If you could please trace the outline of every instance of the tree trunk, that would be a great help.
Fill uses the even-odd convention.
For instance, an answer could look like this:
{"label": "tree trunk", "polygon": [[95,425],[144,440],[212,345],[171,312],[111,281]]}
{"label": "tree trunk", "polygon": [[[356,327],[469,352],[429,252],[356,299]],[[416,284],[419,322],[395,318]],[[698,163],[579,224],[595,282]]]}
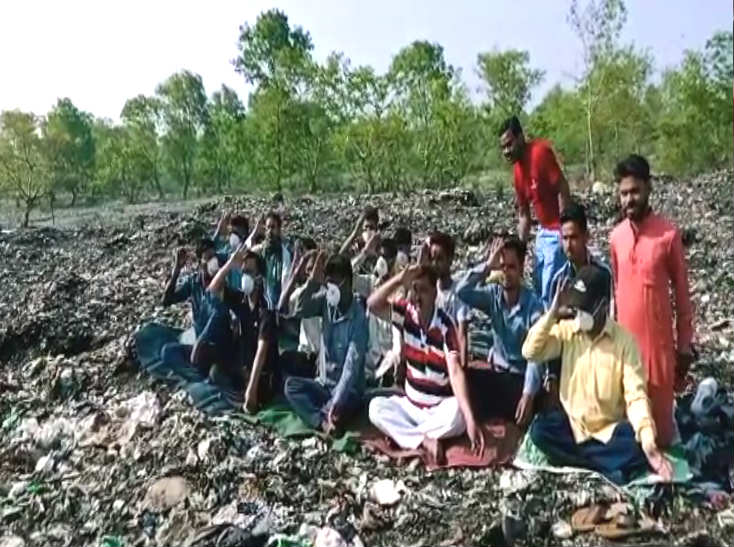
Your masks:
{"label": "tree trunk", "polygon": [[72,194],[71,207],[75,207],[77,202],[78,194],[77,190],[74,188],[72,188],[71,193]]}
{"label": "tree trunk", "polygon": [[590,177],[592,182],[596,180],[595,166],[594,149],[592,130],[592,112],[591,93],[589,90],[587,101],[587,114],[586,118],[587,126],[587,173]]}
{"label": "tree trunk", "polygon": [[31,210],[33,205],[32,201],[26,201],[25,208],[23,226],[24,228],[28,228],[29,224],[29,218]]}

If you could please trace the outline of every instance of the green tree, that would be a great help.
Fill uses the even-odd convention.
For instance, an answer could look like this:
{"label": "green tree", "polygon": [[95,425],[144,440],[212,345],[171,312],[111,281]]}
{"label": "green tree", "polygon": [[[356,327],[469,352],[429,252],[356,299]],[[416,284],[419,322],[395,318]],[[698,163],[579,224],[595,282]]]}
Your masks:
{"label": "green tree", "polygon": [[125,125],[115,125],[106,121],[99,121],[95,128],[95,133],[97,138],[99,159],[97,173],[97,180],[106,194],[121,197],[131,204],[138,201],[150,176],[147,159],[142,152],[132,129]]}
{"label": "green tree", "polygon": [[439,44],[422,41],[416,41],[399,51],[392,61],[388,75],[388,82],[393,84],[396,97],[395,107],[399,108],[406,121],[412,135],[411,141],[410,170],[412,174],[413,184],[435,186],[442,184],[443,168],[446,159],[444,152],[437,116],[438,105],[451,98],[456,70],[445,61],[443,48]]}
{"label": "green tree", "polygon": [[50,181],[48,168],[40,135],[40,120],[32,113],[13,110],[0,113],[0,188],[19,205],[23,206],[23,227],[28,227],[31,212],[50,189]]}
{"label": "green tree", "polygon": [[594,119],[599,105],[608,89],[607,77],[609,73],[604,67],[610,66],[603,60],[610,58],[615,52],[620,34],[626,20],[626,8],[622,0],[590,0],[584,9],[579,8],[578,0],[572,0],[568,20],[580,40],[582,45],[584,68],[580,80],[583,86],[582,93],[586,125],[586,173],[592,179],[596,179],[597,160],[596,155],[597,143],[595,142]]}
{"label": "green tree", "polygon": [[245,115],[245,108],[234,90],[223,85],[221,89],[213,94],[208,107],[209,114],[208,122],[201,141],[200,165],[199,169],[203,181],[213,185],[217,193],[222,193],[231,183],[243,164],[244,144],[241,136]]}
{"label": "green tree", "polygon": [[157,193],[159,199],[164,198],[164,191],[162,183],[163,155],[160,138],[163,110],[163,104],[159,98],[139,95],[127,101],[122,109],[121,118],[130,138],[130,145],[133,149],[135,159],[143,164],[137,171],[145,174],[144,179],[150,182],[151,189]]}
{"label": "green tree", "polygon": [[240,29],[240,35],[238,43],[239,55],[234,61],[235,69],[244,76],[247,82],[256,86],[250,100],[251,115],[247,123],[251,153],[248,159],[253,174],[281,192],[284,180],[298,172],[298,143],[290,129],[298,124],[302,114],[297,106],[299,96],[304,90],[312,64],[311,53],[313,46],[309,34],[299,27],[291,29],[286,15],[281,11],[273,9],[259,15],[254,26],[245,23]]}
{"label": "green tree", "polygon": [[585,157],[586,136],[583,99],[577,91],[563,89],[560,85],[556,85],[544,96],[542,100],[531,113],[528,128],[530,134],[546,136],[552,136],[555,147],[556,153],[561,155],[565,164],[583,164]]}
{"label": "green tree", "polygon": [[718,34],[708,42],[704,52],[687,51],[680,67],[666,71],[661,86],[662,106],[659,124],[658,156],[662,168],[677,173],[691,173],[730,165],[732,158],[732,120],[731,96],[732,67],[731,34]]}
{"label": "green tree", "polygon": [[532,90],[540,84],[544,76],[544,71],[529,67],[529,52],[512,49],[505,51],[492,51],[478,54],[477,59],[478,74],[486,85],[487,110],[493,114],[492,118],[496,121],[514,114],[521,114],[524,110],[532,95]]}
{"label": "green tree", "polygon": [[94,173],[95,157],[95,144],[92,133],[92,116],[79,110],[69,98],[59,99],[53,109],[49,112],[43,125],[43,142],[52,179],[52,190],[54,194],[59,191],[65,191],[71,194],[71,206],[76,205],[79,196],[88,186]]}
{"label": "green tree", "polygon": [[185,70],[171,76],[157,88],[156,92],[162,102],[163,124],[165,130],[162,141],[167,165],[169,170],[182,186],[182,196],[186,200],[194,174],[200,138],[206,126],[208,117],[206,97],[201,77]]}

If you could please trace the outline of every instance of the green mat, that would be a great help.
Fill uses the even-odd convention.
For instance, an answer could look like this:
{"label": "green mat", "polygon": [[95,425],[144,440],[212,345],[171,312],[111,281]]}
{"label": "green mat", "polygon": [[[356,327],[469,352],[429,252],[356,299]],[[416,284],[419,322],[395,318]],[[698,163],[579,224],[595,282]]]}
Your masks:
{"label": "green mat", "polygon": [[[592,474],[602,478],[611,484],[615,484],[599,473],[588,469],[569,466],[559,466],[551,464],[546,455],[534,444],[529,435],[526,435],[513,462],[514,467],[524,470],[543,471],[562,474],[569,473],[577,473]],[[664,452],[671,463],[673,468],[673,482],[680,484],[688,483],[693,477],[681,446],[677,444]],[[629,492],[639,488],[645,488],[663,481],[659,476],[651,472],[647,471],[636,477],[631,481],[620,488]]]}
{"label": "green mat", "polygon": [[285,438],[292,438],[316,436],[324,440],[331,439],[331,448],[339,452],[352,453],[358,451],[360,434],[358,428],[361,420],[357,418],[352,423],[352,429],[346,429],[339,438],[328,437],[322,431],[311,429],[285,402],[274,402],[264,408],[254,415],[250,415],[238,412],[232,416],[252,424],[261,424],[269,427]]}

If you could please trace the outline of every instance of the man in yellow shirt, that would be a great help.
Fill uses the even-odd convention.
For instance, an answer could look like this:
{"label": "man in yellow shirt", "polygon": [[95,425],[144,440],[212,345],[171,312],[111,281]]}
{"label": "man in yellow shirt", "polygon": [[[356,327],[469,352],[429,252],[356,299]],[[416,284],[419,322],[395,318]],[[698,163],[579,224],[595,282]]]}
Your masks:
{"label": "man in yellow shirt", "polygon": [[[648,465],[666,481],[672,478],[672,466],[657,447],[655,427],[646,390],[646,381],[637,346],[632,336],[608,316],[608,276],[598,266],[588,265],[581,268],[576,277],[557,291],[549,310],[530,330],[522,348],[522,355],[530,361],[546,361],[560,357],[562,362],[559,392],[561,406],[536,416],[529,433],[533,441],[554,464],[584,467],[598,471],[617,483],[624,483],[637,471],[642,471]],[[571,318],[559,321],[559,310],[563,304],[571,312]]]}

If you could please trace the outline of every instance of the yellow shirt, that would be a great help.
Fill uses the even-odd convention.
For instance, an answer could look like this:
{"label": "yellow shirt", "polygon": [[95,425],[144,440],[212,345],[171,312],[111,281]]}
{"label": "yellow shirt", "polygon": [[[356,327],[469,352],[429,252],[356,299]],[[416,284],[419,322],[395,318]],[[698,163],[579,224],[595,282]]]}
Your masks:
{"label": "yellow shirt", "polygon": [[637,440],[647,447],[655,442],[656,432],[646,391],[646,378],[637,346],[632,336],[613,320],[609,319],[601,333],[593,340],[585,333],[576,331],[572,321],[557,321],[547,313],[530,329],[521,351],[526,359],[541,362],[560,357],[562,361],[559,389],[560,401],[568,416],[576,442],[580,443],[592,438],[607,443],[611,438],[616,425],[627,417],[635,432]]}

